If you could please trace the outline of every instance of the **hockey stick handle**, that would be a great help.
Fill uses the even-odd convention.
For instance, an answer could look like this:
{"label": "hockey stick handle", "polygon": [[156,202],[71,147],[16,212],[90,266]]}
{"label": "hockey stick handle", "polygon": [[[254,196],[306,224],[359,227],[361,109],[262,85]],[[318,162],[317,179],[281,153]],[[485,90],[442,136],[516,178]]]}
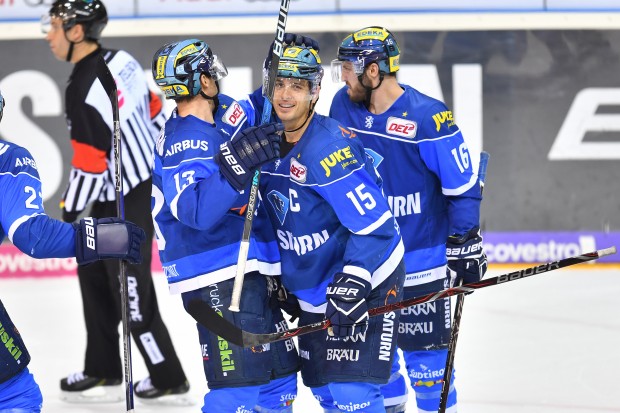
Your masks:
{"label": "hockey stick handle", "polygon": [[[460,325],[464,303],[465,295],[459,295],[456,302],[449,340],[441,392],[438,413],[445,413],[451,382],[455,356],[456,347],[460,330]],[[480,153],[480,158],[478,170],[478,179],[480,187],[480,195],[483,193],[489,157],[489,153],[484,151]],[[462,285],[462,281],[459,285]]]}
{"label": "hockey stick handle", "polygon": [[[132,365],[129,312],[128,297],[128,287],[126,271],[126,265],[123,260],[119,260],[119,270],[121,301],[123,340],[124,369],[126,408],[126,412],[134,412]],[[112,87],[109,98],[112,104],[113,126],[113,151],[115,166],[115,188],[117,217],[121,219],[125,219],[124,204],[124,197],[122,172],[121,139],[120,120],[118,100],[118,92],[115,80],[102,56],[102,60],[106,71],[107,81],[111,82]]]}
{"label": "hockey stick handle", "polygon": [[[237,263],[233,288],[229,310],[235,312],[240,311],[240,302],[249,248],[250,237],[258,195],[260,176],[260,170],[256,170],[252,180],[248,202],[245,215],[245,219]],[[275,37],[273,44],[271,61],[267,81],[263,110],[261,116],[261,124],[265,124],[270,121],[272,109],[272,103],[279,63],[284,47],[283,43],[286,25],[289,9],[290,0],[281,0]]]}
{"label": "hockey stick handle", "polygon": [[[369,316],[375,316],[421,304],[431,302],[448,297],[471,292],[475,290],[522,279],[593,260],[616,253],[616,246],[612,247],[535,266],[501,275],[477,282],[455,287],[375,308],[369,310]],[[240,329],[213,310],[208,303],[198,300],[193,300],[187,305],[187,310],[195,320],[220,337],[236,345],[244,347],[251,347],[283,340],[328,328],[332,324],[327,320],[279,332],[263,334],[256,334],[244,331]]]}

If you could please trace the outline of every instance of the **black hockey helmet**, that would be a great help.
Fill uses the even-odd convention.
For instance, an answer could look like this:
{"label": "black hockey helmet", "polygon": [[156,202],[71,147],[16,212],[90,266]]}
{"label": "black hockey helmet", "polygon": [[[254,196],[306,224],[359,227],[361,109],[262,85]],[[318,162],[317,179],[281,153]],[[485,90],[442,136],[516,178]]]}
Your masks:
{"label": "black hockey helmet", "polygon": [[108,21],[108,17],[106,9],[103,3],[99,0],[56,0],[52,5],[49,12],[50,17],[59,17],[63,22],[63,31],[69,30],[77,24],[82,24],[84,28],[85,37],[90,40],[97,41],[101,38],[101,33]]}

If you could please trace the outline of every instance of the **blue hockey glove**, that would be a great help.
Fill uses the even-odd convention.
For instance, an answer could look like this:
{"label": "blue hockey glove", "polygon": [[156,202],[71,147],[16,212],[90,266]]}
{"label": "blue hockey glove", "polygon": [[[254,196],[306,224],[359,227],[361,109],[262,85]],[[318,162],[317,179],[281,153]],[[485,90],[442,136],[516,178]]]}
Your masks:
{"label": "blue hockey glove", "polygon": [[117,218],[104,218],[98,219],[87,217],[73,224],[76,232],[75,237],[76,260],[79,265],[85,265],[101,259],[124,259],[136,265],[141,262],[140,245],[144,241],[146,236],[144,231],[136,225],[130,222],[121,220]]}
{"label": "blue hockey glove", "polygon": [[487,258],[482,246],[482,238],[479,232],[479,228],[475,227],[466,234],[461,236],[455,235],[449,237],[446,246],[446,251],[448,262],[448,274],[451,286],[458,285],[461,279],[465,284],[480,281],[486,272],[487,268]]}
{"label": "blue hockey glove", "polygon": [[278,158],[280,153],[280,136],[279,132],[283,130],[283,125],[278,123],[271,123],[260,126],[248,128],[237,135],[231,140],[220,145],[220,151],[216,154],[215,159],[222,174],[236,190],[240,191],[244,189],[253,176],[253,172],[262,165]]}
{"label": "blue hockey glove", "polygon": [[366,299],[371,291],[371,284],[367,281],[360,277],[344,273],[337,273],[334,277],[334,281],[328,285],[326,297],[327,297],[327,306],[325,315],[330,321],[332,326],[328,332],[330,336],[346,337],[365,333],[368,327],[368,321],[369,317]]}
{"label": "blue hockey glove", "polygon": [[[317,52],[321,51],[320,50],[319,43],[311,37],[292,33],[285,33],[283,39],[283,43],[286,45],[290,45],[311,47],[313,49]],[[273,52],[274,42],[272,42],[269,49],[267,56],[264,62],[263,68],[267,70],[271,61],[272,54]]]}

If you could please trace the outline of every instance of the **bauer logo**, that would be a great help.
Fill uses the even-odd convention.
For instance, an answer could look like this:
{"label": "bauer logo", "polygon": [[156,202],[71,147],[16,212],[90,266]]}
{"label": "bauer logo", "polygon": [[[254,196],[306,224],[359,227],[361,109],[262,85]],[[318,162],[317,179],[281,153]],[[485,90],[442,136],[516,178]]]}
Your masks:
{"label": "bauer logo", "polygon": [[302,183],[306,183],[307,173],[307,167],[299,162],[293,157],[291,159],[290,172],[290,176],[294,181]]}
{"label": "bauer logo", "polygon": [[242,108],[237,102],[233,102],[232,104],[225,113],[222,117],[223,122],[232,126],[236,126],[240,124],[246,117],[245,113]]}
{"label": "bauer logo", "polygon": [[392,135],[404,137],[412,139],[416,136],[417,130],[417,123],[413,121],[405,119],[394,117],[389,117],[386,127],[386,133]]}

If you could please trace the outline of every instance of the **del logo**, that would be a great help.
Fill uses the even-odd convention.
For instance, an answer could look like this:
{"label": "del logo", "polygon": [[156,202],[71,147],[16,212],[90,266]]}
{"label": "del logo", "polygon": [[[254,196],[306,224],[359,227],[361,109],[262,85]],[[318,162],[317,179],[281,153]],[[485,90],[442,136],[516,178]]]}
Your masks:
{"label": "del logo", "polygon": [[435,120],[436,131],[440,130],[442,124],[447,123],[447,127],[450,127],[455,125],[455,123],[453,117],[452,111],[444,111],[436,113],[433,117],[434,122]]}
{"label": "del logo", "polygon": [[393,135],[410,138],[415,138],[417,131],[417,123],[413,121],[395,117],[389,117],[387,122],[386,129],[386,133]]}
{"label": "del logo", "polygon": [[225,113],[222,117],[223,122],[232,126],[237,126],[246,116],[243,110],[240,105],[236,102],[234,102]]}
{"label": "del logo", "polygon": [[290,173],[290,177],[295,181],[302,183],[306,182],[307,174],[307,167],[298,162],[295,158],[291,158]]}
{"label": "del logo", "polygon": [[285,218],[289,208],[289,199],[282,194],[277,191],[273,190],[268,193],[267,197],[274,210],[274,211],[280,222],[283,225]]}

